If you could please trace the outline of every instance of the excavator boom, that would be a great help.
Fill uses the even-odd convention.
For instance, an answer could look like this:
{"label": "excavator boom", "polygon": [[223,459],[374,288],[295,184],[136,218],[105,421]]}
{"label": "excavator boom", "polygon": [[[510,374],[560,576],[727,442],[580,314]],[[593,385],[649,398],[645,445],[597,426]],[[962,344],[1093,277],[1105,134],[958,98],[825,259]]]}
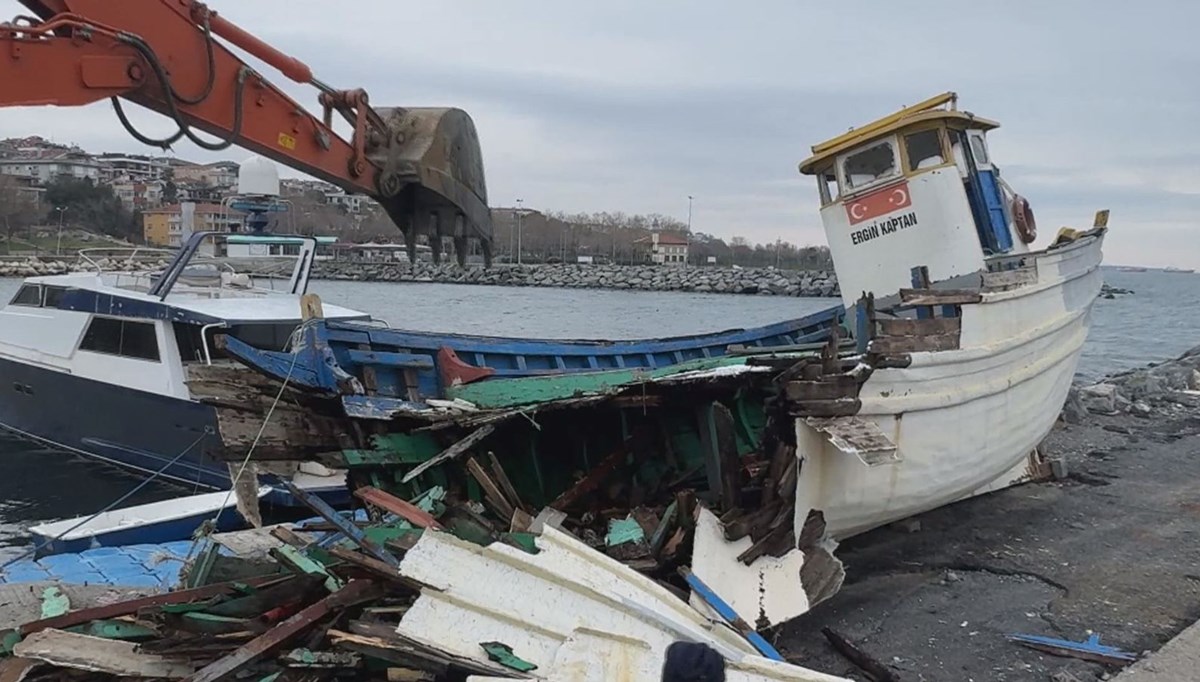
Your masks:
{"label": "excavator boom", "polygon": [[[202,2],[186,0],[20,0],[36,16],[22,16],[0,27],[0,106],[77,106],[111,98],[119,121],[139,141],[164,148],[185,137],[205,149],[218,150],[237,145],[355,193],[367,194],[379,202],[404,234],[410,257],[414,257],[418,234],[427,234],[436,260],[440,255],[440,237],[453,237],[460,265],[464,260],[469,239],[479,240],[486,262],[490,264],[492,230],[480,145],[473,121],[464,111],[452,108],[373,108],[364,90],[337,90],[316,79],[306,64],[274,48],[219,15]],[[218,37],[258,58],[292,80],[318,88],[323,115],[315,117],[226,48]],[[132,102],[168,116],[178,128],[169,137],[154,139],[136,130],[125,115],[121,101]],[[354,129],[348,141],[332,130],[335,111]],[[197,136],[193,128],[218,137],[216,142]]]}

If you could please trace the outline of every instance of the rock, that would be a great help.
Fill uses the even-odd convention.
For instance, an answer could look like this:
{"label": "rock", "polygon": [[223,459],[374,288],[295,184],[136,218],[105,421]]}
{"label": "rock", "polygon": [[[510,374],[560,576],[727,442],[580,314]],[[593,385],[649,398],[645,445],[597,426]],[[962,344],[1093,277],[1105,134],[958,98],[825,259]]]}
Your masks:
{"label": "rock", "polygon": [[1115,384],[1101,383],[1084,387],[1079,390],[1079,396],[1085,409],[1089,412],[1097,414],[1111,415],[1117,413],[1116,405],[1118,392]]}
{"label": "rock", "polygon": [[1079,389],[1073,385],[1068,394],[1067,399],[1063,407],[1062,416],[1064,422],[1077,425],[1083,423],[1086,419],[1088,415],[1088,410],[1081,397]]}
{"label": "rock", "polygon": [[898,531],[906,533],[916,533],[921,531],[921,520],[913,518],[908,518],[893,523],[891,526]]}
{"label": "rock", "polygon": [[961,576],[957,573],[951,570],[947,570],[943,576],[943,580],[948,583],[954,583],[959,582],[962,580]]}
{"label": "rock", "polygon": [[1188,386],[1188,390],[1200,390],[1200,371],[1193,369],[1189,377]]}
{"label": "rock", "polygon": [[1131,406],[1131,410],[1136,416],[1147,418],[1151,416],[1152,412],[1152,408],[1144,402],[1140,401],[1134,401]]}
{"label": "rock", "polygon": [[1082,680],[1069,672],[1064,671],[1060,671],[1050,675],[1050,682],[1082,682]]}

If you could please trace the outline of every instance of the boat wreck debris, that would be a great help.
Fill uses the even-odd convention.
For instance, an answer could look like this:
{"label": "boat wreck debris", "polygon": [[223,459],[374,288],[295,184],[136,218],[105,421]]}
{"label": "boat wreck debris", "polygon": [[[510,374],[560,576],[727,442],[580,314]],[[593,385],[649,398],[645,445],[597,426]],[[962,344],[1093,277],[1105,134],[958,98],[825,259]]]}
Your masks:
{"label": "boat wreck debris", "polygon": [[543,523],[540,529],[489,533],[471,505],[432,494],[410,503],[374,489],[359,491],[377,522],[329,511],[313,495],[314,507],[336,530],[313,531],[314,523],[232,533],[232,544],[258,545],[277,560],[267,571],[230,582],[209,582],[218,571],[263,570],[261,562],[223,554],[214,562],[194,561],[183,580],[194,588],[63,613],[19,625],[3,633],[0,679],[49,680],[98,680],[147,678],[211,682],[237,677],[264,680],[328,679],[337,676],[363,680],[464,680],[536,679],[561,680],[660,679],[667,650],[677,641],[704,646],[723,662],[727,680],[833,682],[843,679],[789,664],[709,587],[699,590],[716,611],[691,606],[670,587],[594,550],[570,534]]}

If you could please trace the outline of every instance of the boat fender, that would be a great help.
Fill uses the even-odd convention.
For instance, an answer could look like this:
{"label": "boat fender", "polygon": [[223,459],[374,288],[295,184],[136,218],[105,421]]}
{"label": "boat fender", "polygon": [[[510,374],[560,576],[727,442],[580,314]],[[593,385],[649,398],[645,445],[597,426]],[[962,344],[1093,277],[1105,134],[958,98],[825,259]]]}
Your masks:
{"label": "boat fender", "polygon": [[1036,222],[1033,212],[1027,200],[1018,194],[1013,196],[1011,207],[1014,225],[1022,242],[1029,244],[1035,241],[1037,235]]}

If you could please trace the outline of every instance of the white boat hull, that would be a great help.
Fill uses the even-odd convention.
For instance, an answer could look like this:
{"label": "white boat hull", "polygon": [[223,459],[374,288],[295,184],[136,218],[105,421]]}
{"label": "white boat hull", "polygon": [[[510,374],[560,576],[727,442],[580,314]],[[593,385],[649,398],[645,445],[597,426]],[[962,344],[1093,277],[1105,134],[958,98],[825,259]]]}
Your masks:
{"label": "white boat hull", "polygon": [[1100,271],[1102,236],[1097,236],[1036,256],[1037,280],[1008,291],[984,293],[982,303],[962,305],[962,331],[958,350],[912,353],[910,367],[876,370],[861,387],[858,418],[872,422],[896,445],[896,462],[873,467],[839,450],[801,418],[796,424],[801,472],[798,480],[797,513],[799,525],[810,509],[823,511],[830,536],[837,540],[968,497],[1026,480],[1036,473],[1029,457],[1052,428],[1067,397],[1090,325],[1090,310],[1103,282]]}
{"label": "white boat hull", "polygon": [[[1066,400],[1088,331],[1091,307],[1100,290],[1101,234],[1028,258],[1036,263],[1036,279],[1025,270],[1026,282],[1004,291],[981,291],[981,302],[961,305],[961,327],[956,350],[910,352],[911,363],[901,369],[873,369],[858,391],[859,409],[852,418],[795,418],[797,473],[793,533],[800,543],[811,513],[820,513],[824,535],[781,556],[762,556],[748,565],[738,559],[751,541],[727,542],[715,517],[698,519],[692,571],[721,594],[746,622],[779,624],[804,613],[839,589],[844,572],[832,552],[841,539],[963,499],[1031,479],[1041,473],[1035,450],[1052,428]],[[850,426],[831,429],[831,422]]]}

